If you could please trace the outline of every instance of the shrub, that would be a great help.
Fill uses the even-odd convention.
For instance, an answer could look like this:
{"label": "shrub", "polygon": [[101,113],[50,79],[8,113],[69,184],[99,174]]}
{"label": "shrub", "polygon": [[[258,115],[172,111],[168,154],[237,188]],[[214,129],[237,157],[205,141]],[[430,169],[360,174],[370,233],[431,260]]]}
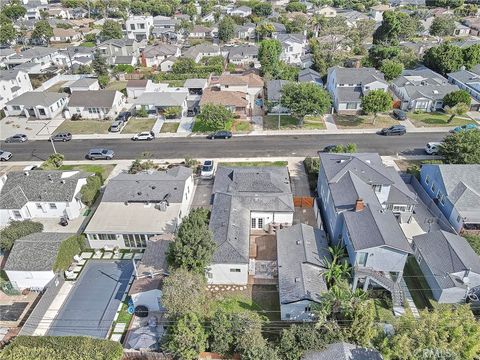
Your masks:
{"label": "shrub", "polygon": [[43,163],[42,162],[41,168],[44,170],[53,170],[58,169],[62,166],[64,158],[64,155],[59,153],[55,153],[57,154],[51,154],[47,160]]}
{"label": "shrub", "polygon": [[178,106],[174,106],[176,107],[170,107],[165,109],[164,111],[164,115],[166,119],[173,119],[178,118],[181,116],[182,112],[182,108]]}
{"label": "shrub", "polygon": [[142,108],[136,111],[137,118],[138,117],[147,117],[148,115],[148,113],[146,109],[144,108]]}
{"label": "shrub", "polygon": [[82,187],[80,191],[81,195],[81,200],[84,204],[88,206],[92,206],[96,198],[103,183],[103,180],[100,174],[96,174],[87,178],[87,183]]}
{"label": "shrub", "polygon": [[310,189],[313,192],[317,191],[316,190],[317,182],[319,170],[319,158],[306,157],[304,161],[304,166],[307,173]]}
{"label": "shrub", "polygon": [[72,262],[74,256],[79,253],[85,249],[85,242],[83,236],[79,235],[74,235],[61,243],[53,269],[55,271],[59,270],[64,271],[69,267]]}
{"label": "shrub", "polygon": [[130,167],[128,171],[129,174],[135,174],[139,172],[157,168],[157,167],[153,162],[152,160],[148,160],[142,161],[139,159],[135,159]]}
{"label": "shrub", "polygon": [[12,221],[7,227],[0,231],[0,248],[5,251],[9,251],[13,246],[15,240],[33,233],[39,232],[43,232],[43,224],[29,220],[22,221]]}
{"label": "shrub", "polygon": [[52,359],[75,360],[120,360],[123,354],[123,350],[121,344],[115,341],[96,339],[88,337],[76,336],[67,336],[63,337],[49,336],[17,336],[13,342],[6,347],[0,355],[0,359],[11,359],[34,360],[43,359],[48,360]]}

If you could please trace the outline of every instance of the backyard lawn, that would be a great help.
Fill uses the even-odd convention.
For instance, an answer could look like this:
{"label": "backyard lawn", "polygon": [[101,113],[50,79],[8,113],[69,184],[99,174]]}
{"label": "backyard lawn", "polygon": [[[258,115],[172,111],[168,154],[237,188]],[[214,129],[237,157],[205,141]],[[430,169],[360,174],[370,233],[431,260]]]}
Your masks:
{"label": "backyard lawn", "polygon": [[151,118],[137,118],[133,117],[128,121],[122,131],[123,134],[128,134],[130,133],[135,134],[140,132],[149,131],[150,131],[155,123],[156,120]]}
{"label": "backyard lawn", "polygon": [[169,87],[183,87],[185,80],[160,80],[157,82],[162,83],[164,83],[169,85]]}
{"label": "backyard lawn", "polygon": [[83,165],[63,165],[58,169],[61,170],[75,170],[94,173],[98,173],[101,174],[103,179],[106,179],[115,167],[117,165],[113,164],[85,164]]}
{"label": "backyard lawn", "polygon": [[336,124],[338,128],[343,129],[356,128],[361,129],[390,127],[390,126],[399,124],[399,122],[395,120],[391,117],[387,115],[377,115],[374,123],[374,115],[344,115],[334,114],[334,119]]}
{"label": "backyard lawn", "polygon": [[73,134],[107,134],[111,123],[110,121],[102,120],[66,120],[56,129],[55,133],[62,132],[69,132]]}
{"label": "backyard lawn", "polygon": [[80,46],[87,47],[94,47],[97,45],[93,42],[91,42],[85,41],[84,43],[83,41],[80,45]]}
{"label": "backyard lawn", "polygon": [[179,122],[165,122],[162,126],[161,130],[159,131],[162,133],[176,133],[179,126]]}
{"label": "backyard lawn", "polygon": [[220,165],[232,167],[280,167],[287,166],[289,162],[285,161],[260,161],[256,162],[222,162],[218,164]]}
{"label": "backyard lawn", "polygon": [[[281,115],[280,118],[280,129],[293,129],[298,127],[299,125],[299,120],[296,118],[292,116],[288,115]],[[278,115],[267,115],[263,117],[263,126],[264,130],[277,130],[278,128]]]}
{"label": "backyard lawn", "polygon": [[467,234],[465,233],[461,235],[466,238],[466,239],[474,250],[480,257],[480,234]]}
{"label": "backyard lawn", "polygon": [[430,288],[416,260],[413,256],[409,256],[404,270],[404,279],[411,294],[414,302],[418,309],[421,310],[427,308],[431,308],[434,301]]}
{"label": "backyard lawn", "polygon": [[469,119],[456,116],[449,124],[448,120],[451,116],[448,114],[437,112],[433,113],[421,112],[419,113],[410,113],[407,115],[410,120],[415,126],[420,127],[451,127],[458,126],[470,123],[476,123]]}
{"label": "backyard lawn", "polygon": [[126,89],[127,81],[113,81],[108,84],[105,89],[108,90],[116,90],[120,91],[124,89]]}
{"label": "backyard lawn", "polygon": [[324,120],[322,116],[306,116],[304,119],[303,129],[317,129],[322,130],[326,129],[326,126]]}

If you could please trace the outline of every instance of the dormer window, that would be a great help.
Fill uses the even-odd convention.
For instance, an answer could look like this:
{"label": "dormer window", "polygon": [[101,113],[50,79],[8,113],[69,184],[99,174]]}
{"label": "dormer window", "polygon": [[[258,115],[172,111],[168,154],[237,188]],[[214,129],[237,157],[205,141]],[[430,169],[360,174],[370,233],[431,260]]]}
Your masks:
{"label": "dormer window", "polygon": [[380,193],[382,189],[382,186],[380,185],[373,185],[372,187],[375,193]]}

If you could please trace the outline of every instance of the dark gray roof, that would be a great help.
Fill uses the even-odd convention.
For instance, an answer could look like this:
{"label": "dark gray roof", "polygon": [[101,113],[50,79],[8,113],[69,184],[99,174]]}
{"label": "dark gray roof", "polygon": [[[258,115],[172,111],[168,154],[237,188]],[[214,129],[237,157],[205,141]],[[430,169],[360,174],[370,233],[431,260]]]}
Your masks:
{"label": "dark gray roof", "polygon": [[298,81],[301,82],[314,82],[319,84],[323,84],[322,79],[320,74],[314,70],[310,68],[300,70],[298,77]]}
{"label": "dark gray roof", "polygon": [[409,253],[413,252],[406,238],[395,217],[391,211],[386,210],[376,207],[371,207],[367,204],[364,209],[360,211],[347,211],[343,213],[347,230],[354,249],[357,251],[375,247],[388,246],[395,249]]}
{"label": "dark gray roof", "polygon": [[11,59],[18,58],[34,58],[43,57],[48,55],[53,54],[58,52],[58,49],[47,47],[32,47],[17,54],[12,56]]}
{"label": "dark gray roof", "polygon": [[308,352],[302,356],[302,360],[382,360],[382,356],[378,351],[374,349],[370,349],[359,347],[355,345],[343,342],[335,343],[329,345],[325,350],[321,351]]}
{"label": "dark gray roof", "polygon": [[440,230],[412,237],[416,248],[422,256],[423,261],[427,264],[429,268],[434,275],[437,282],[442,288],[457,287],[455,286],[465,287],[462,281],[463,273],[460,277],[452,276],[453,273],[463,272],[468,269],[480,276],[480,258],[475,252],[464,238],[455,234]]}
{"label": "dark gray roof", "polygon": [[183,54],[184,57],[192,58],[196,58],[199,54],[204,53],[216,54],[220,54],[220,48],[218,45],[212,44],[200,44],[191,47],[186,50]]}
{"label": "dark gray roof", "polygon": [[172,44],[157,44],[155,45],[149,46],[144,49],[142,53],[147,58],[149,58],[159,56],[169,56],[174,55],[177,53],[178,47]]}
{"label": "dark gray roof", "polygon": [[191,78],[189,79],[187,79],[184,84],[183,87],[190,89],[202,89],[207,87],[208,81],[207,79]]}
{"label": "dark gray roof", "polygon": [[386,84],[383,73],[382,73],[374,68],[345,68],[337,66],[328,69],[328,75],[335,70],[337,83],[340,84],[367,84],[376,81],[382,82]]}
{"label": "dark gray roof", "polygon": [[42,92],[30,91],[22,94],[18,96],[6,103],[6,105],[22,105],[27,107],[40,106],[38,105],[47,107],[50,106],[62,98],[66,99],[67,95],[66,94],[50,92],[46,91]]}
{"label": "dark gray roof", "polygon": [[230,47],[228,49],[230,58],[242,58],[247,57],[254,56],[258,55],[258,46],[254,45],[242,45],[238,46]]}
{"label": "dark gray roof", "polygon": [[102,202],[159,202],[164,199],[167,194],[169,194],[168,201],[171,203],[181,203],[183,199],[183,195],[185,186],[185,182],[192,174],[192,170],[185,167],[179,166],[165,171],[156,171],[149,173],[144,172],[135,174],[122,173],[109,180],[102,198]]}
{"label": "dark gray roof", "polygon": [[98,81],[96,78],[92,78],[84,77],[86,78],[82,78],[74,82],[69,86],[70,88],[79,87],[87,87],[97,82]]}
{"label": "dark gray roof", "polygon": [[133,56],[116,56],[115,59],[114,63],[118,65],[119,64],[126,64],[130,65],[132,62],[134,58]]}
{"label": "dark gray roof", "polygon": [[271,80],[266,82],[267,95],[267,99],[270,101],[280,101],[281,97],[281,91],[284,85],[288,84],[291,81],[285,80]]}
{"label": "dark gray roof", "polygon": [[400,87],[408,85],[437,85],[448,84],[448,80],[444,77],[428,68],[424,67],[420,67],[415,69],[409,69],[403,70],[402,75],[392,83]]}
{"label": "dark gray roof", "polygon": [[59,247],[64,240],[74,235],[71,233],[55,233],[41,232],[31,234],[15,241],[14,245],[9,255],[5,265],[4,270],[11,271],[47,271],[52,270],[56,259]]}
{"label": "dark gray roof", "polygon": [[188,91],[186,90],[184,91],[177,91],[149,92],[145,92],[132,102],[135,104],[140,105],[153,105],[166,107],[173,106],[182,106],[188,95]]}
{"label": "dark gray roof", "polygon": [[214,197],[210,225],[217,248],[214,254],[212,263],[248,263],[249,253],[250,211],[266,211],[293,212],[294,208],[288,171],[286,167],[235,167],[231,168],[219,166],[217,170],[213,191]]}
{"label": "dark gray roof", "polygon": [[17,78],[19,72],[23,70],[19,69],[13,68],[15,69],[0,70],[0,80],[9,81]]}
{"label": "dark gray roof", "polygon": [[69,202],[73,200],[79,179],[84,179],[92,174],[75,171],[53,171],[35,170],[27,172],[11,172],[7,174],[7,179],[0,193],[0,209],[19,209],[28,202]]}
{"label": "dark gray roof", "polygon": [[336,95],[339,102],[361,102],[362,95],[363,95],[361,87],[340,87],[336,88]]}
{"label": "dark gray roof", "polygon": [[93,107],[112,108],[117,91],[115,90],[88,90],[86,91],[77,91],[73,92],[70,98],[68,105],[70,107]]}
{"label": "dark gray roof", "polygon": [[325,266],[325,258],[330,260],[330,255],[328,249],[328,243],[324,231],[305,224],[298,224],[277,231],[278,274],[280,303],[285,304],[308,299],[314,301],[319,302],[323,293],[327,291],[327,287],[322,272]]}

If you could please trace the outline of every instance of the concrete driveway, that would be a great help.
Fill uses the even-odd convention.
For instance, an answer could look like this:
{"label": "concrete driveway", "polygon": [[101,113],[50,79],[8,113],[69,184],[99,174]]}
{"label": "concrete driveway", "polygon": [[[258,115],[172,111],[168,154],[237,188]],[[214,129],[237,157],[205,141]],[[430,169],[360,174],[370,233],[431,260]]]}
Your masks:
{"label": "concrete driveway", "polygon": [[39,139],[48,139],[65,119],[41,120],[28,120],[23,117],[6,117],[0,121],[0,139],[4,139],[19,133],[26,134],[30,140]]}
{"label": "concrete driveway", "polygon": [[196,188],[193,200],[192,201],[191,208],[193,209],[201,207],[211,209],[212,194],[214,179],[206,179],[196,178],[195,180]]}

